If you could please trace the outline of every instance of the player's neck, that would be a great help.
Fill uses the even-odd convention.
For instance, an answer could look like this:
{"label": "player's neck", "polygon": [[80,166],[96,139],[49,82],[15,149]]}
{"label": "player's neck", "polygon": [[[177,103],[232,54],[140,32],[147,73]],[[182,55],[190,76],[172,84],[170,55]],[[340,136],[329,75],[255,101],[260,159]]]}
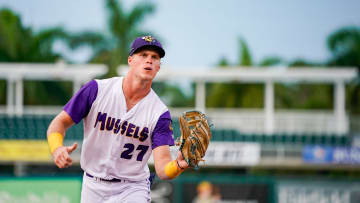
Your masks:
{"label": "player's neck", "polygon": [[122,86],[123,92],[125,96],[127,103],[131,106],[133,106],[129,104],[134,104],[134,105],[143,98],[150,92],[151,86],[151,81],[145,81],[138,80],[134,78],[128,77],[130,76],[125,76],[123,80],[123,84]]}

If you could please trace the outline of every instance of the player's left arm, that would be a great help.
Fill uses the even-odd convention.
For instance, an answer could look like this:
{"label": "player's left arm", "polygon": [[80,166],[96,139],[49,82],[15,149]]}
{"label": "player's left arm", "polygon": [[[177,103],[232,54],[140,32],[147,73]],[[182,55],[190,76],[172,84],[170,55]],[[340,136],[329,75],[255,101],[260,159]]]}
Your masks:
{"label": "player's left arm", "polygon": [[186,162],[183,158],[180,152],[178,152],[178,157],[174,160],[172,160],[170,149],[169,145],[163,145],[155,148],[153,151],[154,162],[156,173],[160,179],[166,180],[167,179],[172,179],[176,177],[182,173],[187,167],[188,169],[188,165]]}

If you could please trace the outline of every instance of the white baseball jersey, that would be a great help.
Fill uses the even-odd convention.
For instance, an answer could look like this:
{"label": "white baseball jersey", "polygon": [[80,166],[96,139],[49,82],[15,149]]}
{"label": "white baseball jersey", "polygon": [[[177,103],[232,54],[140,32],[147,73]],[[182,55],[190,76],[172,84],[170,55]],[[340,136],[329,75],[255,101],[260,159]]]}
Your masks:
{"label": "white baseball jersey", "polygon": [[69,102],[65,105],[64,109],[70,116],[75,123],[79,123],[84,118],[84,136],[81,154],[81,168],[86,172],[99,178],[110,179],[116,178],[134,181],[144,180],[149,177],[149,170],[147,163],[153,149],[162,145],[174,145],[171,124],[171,117],[168,109],[152,89],[148,94],[129,110],[127,110],[126,102],[122,87],[123,77],[116,77],[102,80],[93,80],[83,86]]}

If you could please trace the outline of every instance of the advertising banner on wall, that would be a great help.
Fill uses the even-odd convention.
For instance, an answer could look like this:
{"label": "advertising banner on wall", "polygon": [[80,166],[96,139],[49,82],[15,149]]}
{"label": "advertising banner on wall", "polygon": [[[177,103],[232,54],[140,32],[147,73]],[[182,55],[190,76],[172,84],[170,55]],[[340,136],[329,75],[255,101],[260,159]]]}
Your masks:
{"label": "advertising banner on wall", "polygon": [[260,144],[256,143],[230,142],[215,142],[210,144],[207,152],[204,159],[206,160],[205,164],[214,165],[222,165],[226,166],[226,165],[230,166],[235,165],[248,166],[252,166],[258,164],[260,159],[260,154],[261,148]]}
{"label": "advertising banner on wall", "polygon": [[[200,166],[212,165],[219,166],[252,166],[258,164],[260,159],[260,153],[261,147],[259,143],[229,142],[211,142],[204,158],[205,162],[200,162]],[[171,147],[171,153],[174,159],[177,155],[178,147],[174,146],[176,147]],[[153,164],[153,157],[151,157],[148,164]]]}
{"label": "advertising banner on wall", "polygon": [[[0,140],[0,162],[15,161],[33,162],[40,163],[38,162],[47,163],[52,163],[53,161],[50,152],[47,140]],[[73,159],[73,163],[79,163],[80,157],[81,147],[82,143],[80,142],[77,149],[73,152],[71,156]],[[73,145],[73,140],[64,140],[64,145]]]}
{"label": "advertising banner on wall", "polygon": [[28,161],[45,162],[49,162],[52,160],[47,141],[45,140],[0,140],[0,161]]}
{"label": "advertising banner on wall", "polygon": [[360,148],[356,147],[341,147],[319,146],[312,146],[308,145],[310,146],[305,146],[303,150],[303,158],[304,162],[309,163],[318,163],[339,164],[360,164]]}
{"label": "advertising banner on wall", "polygon": [[46,203],[76,203],[80,202],[81,186],[81,178],[34,178],[0,178],[0,201],[5,203],[9,202],[16,202],[23,203],[27,202]]}
{"label": "advertising banner on wall", "polygon": [[360,183],[342,182],[320,181],[308,180],[310,181],[279,181],[277,185],[277,194],[278,203],[304,203],[311,202],[318,203],[322,202],[327,203],[356,203],[360,202]]}

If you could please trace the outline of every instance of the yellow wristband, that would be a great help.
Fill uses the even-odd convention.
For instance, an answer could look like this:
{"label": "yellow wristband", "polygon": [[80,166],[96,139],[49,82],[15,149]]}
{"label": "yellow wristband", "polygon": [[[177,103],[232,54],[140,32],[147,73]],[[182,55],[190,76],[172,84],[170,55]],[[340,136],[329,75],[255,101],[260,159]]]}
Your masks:
{"label": "yellow wristband", "polygon": [[55,132],[47,136],[47,138],[51,154],[59,147],[63,146],[63,135],[59,133]]}
{"label": "yellow wristband", "polygon": [[164,170],[166,175],[171,179],[175,178],[176,177],[182,173],[184,171],[179,168],[177,163],[176,160],[174,160],[170,162],[165,166]]}

